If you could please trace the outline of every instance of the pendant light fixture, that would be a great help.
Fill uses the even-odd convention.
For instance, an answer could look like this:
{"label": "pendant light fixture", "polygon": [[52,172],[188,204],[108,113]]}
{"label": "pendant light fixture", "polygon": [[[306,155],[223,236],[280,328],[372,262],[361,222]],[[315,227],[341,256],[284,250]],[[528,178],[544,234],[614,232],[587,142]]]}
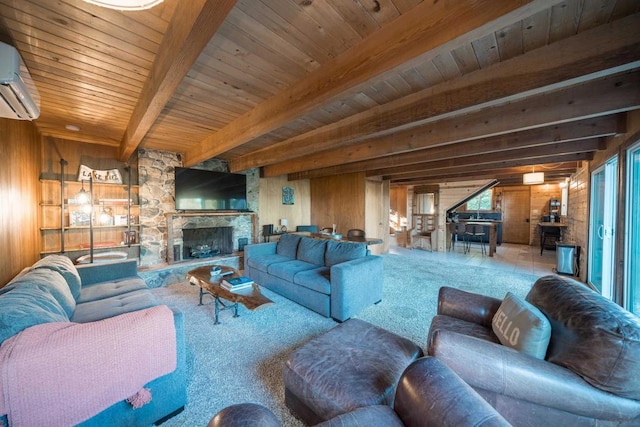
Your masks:
{"label": "pendant light fixture", "polygon": [[85,0],[85,2],[107,8],[126,11],[132,11],[149,9],[161,3],[164,0]]}
{"label": "pendant light fixture", "polygon": [[81,180],[82,185],[81,189],[76,195],[76,203],[81,205],[85,205],[90,203],[91,198],[90,193],[86,190],[84,188],[84,184],[85,180]]}
{"label": "pendant light fixture", "polygon": [[535,169],[532,169],[532,172],[523,174],[523,184],[526,185],[531,185],[540,184],[544,183],[544,172],[535,172]]}

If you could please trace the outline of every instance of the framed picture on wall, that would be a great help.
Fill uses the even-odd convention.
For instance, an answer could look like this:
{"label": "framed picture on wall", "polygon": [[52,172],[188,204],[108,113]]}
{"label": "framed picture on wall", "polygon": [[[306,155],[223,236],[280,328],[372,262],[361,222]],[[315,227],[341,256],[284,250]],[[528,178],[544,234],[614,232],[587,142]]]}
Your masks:
{"label": "framed picture on wall", "polygon": [[283,187],[282,188],[282,204],[285,205],[293,205],[294,203],[294,188],[285,186]]}

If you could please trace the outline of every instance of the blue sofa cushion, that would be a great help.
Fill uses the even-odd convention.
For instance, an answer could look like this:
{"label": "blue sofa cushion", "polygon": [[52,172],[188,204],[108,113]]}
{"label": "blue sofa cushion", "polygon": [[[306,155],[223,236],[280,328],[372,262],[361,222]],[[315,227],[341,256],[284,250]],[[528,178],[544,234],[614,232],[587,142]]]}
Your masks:
{"label": "blue sofa cushion", "polygon": [[324,266],[325,262],[324,258],[327,241],[323,240],[305,237],[302,237],[298,247],[297,259],[303,261],[320,266]]}
{"label": "blue sofa cushion", "polygon": [[362,243],[328,241],[325,256],[325,265],[328,267],[344,262],[359,258],[365,257],[367,253],[367,249],[366,244]]}
{"label": "blue sofa cushion", "polygon": [[14,288],[0,296],[0,344],[7,339],[27,328],[40,324],[52,322],[68,322],[69,319],[66,313],[54,296],[40,285],[34,284],[26,284]]}
{"label": "blue sofa cushion", "polygon": [[295,260],[297,252],[299,243],[301,239],[301,236],[293,234],[283,234],[277,242],[276,251],[277,254],[285,256]]}
{"label": "blue sofa cushion", "polygon": [[91,285],[82,287],[79,298],[77,300],[78,304],[111,297],[138,290],[143,289],[147,289],[146,283],[140,277],[130,277],[119,280]]}
{"label": "blue sofa cushion", "polygon": [[139,290],[120,295],[95,301],[78,304],[71,321],[81,323],[91,322],[108,318],[130,312],[147,308],[158,305],[157,301],[153,295],[149,290]]}
{"label": "blue sofa cushion", "polygon": [[320,267],[315,269],[298,272],[294,277],[293,283],[326,295],[331,295],[330,268],[326,267]]}
{"label": "blue sofa cushion", "polygon": [[317,268],[318,266],[304,261],[298,260],[292,260],[284,262],[278,263],[270,265],[268,269],[268,273],[275,277],[285,280],[292,283],[294,282],[294,278],[299,272]]}
{"label": "blue sofa cushion", "polygon": [[42,268],[56,271],[62,275],[66,281],[74,298],[78,298],[80,294],[81,284],[81,279],[77,270],[73,263],[68,257],[60,255],[49,255],[36,262],[32,267],[32,269],[40,269]]}
{"label": "blue sofa cushion", "polygon": [[11,281],[8,285],[4,287],[0,293],[4,293],[16,288],[28,287],[35,293],[42,292],[51,294],[57,301],[64,310],[68,317],[72,316],[76,306],[76,301],[72,295],[68,285],[63,276],[56,271],[47,269],[34,269],[18,277]]}
{"label": "blue sofa cushion", "polygon": [[249,266],[263,272],[267,272],[270,265],[287,261],[292,259],[283,255],[273,254],[268,255],[259,255],[254,257],[248,258],[247,263]]}

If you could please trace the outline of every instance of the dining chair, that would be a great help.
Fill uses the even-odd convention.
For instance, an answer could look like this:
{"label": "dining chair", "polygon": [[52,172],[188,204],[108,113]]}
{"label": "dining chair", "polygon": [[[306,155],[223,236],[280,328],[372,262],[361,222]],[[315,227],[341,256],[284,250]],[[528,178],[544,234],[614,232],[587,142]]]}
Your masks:
{"label": "dining chair", "polygon": [[358,229],[349,229],[347,233],[347,237],[348,239],[357,238],[365,238],[366,236],[366,234],[364,230]]}
{"label": "dining chair", "polygon": [[451,251],[455,250],[455,245],[456,241],[460,238],[463,244],[463,250],[466,254],[466,239],[465,237],[466,227],[464,223],[452,222],[449,225],[449,230],[451,234],[451,244],[450,249]]}
{"label": "dining chair", "polygon": [[486,255],[486,250],[484,240],[486,234],[484,231],[484,225],[473,224],[469,225],[469,223],[466,227],[465,235],[466,239],[466,253],[470,252],[470,248],[471,238],[480,237],[480,242],[482,255]]}

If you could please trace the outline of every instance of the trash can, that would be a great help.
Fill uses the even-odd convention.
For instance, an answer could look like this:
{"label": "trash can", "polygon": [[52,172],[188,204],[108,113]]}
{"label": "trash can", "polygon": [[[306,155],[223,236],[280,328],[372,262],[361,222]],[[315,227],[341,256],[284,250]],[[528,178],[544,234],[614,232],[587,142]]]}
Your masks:
{"label": "trash can", "polygon": [[574,245],[572,244],[556,243],[556,254],[557,258],[556,273],[574,276],[579,275],[579,266],[580,246]]}

